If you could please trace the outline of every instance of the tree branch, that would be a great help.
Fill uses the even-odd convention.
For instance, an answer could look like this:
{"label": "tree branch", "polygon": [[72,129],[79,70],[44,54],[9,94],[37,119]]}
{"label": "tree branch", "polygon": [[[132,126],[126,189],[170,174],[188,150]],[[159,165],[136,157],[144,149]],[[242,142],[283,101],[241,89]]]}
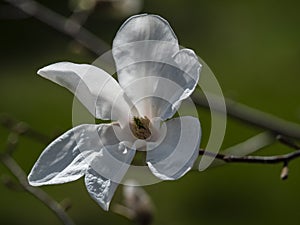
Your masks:
{"label": "tree branch", "polygon": [[199,151],[199,155],[204,155],[218,159],[219,159],[227,163],[249,163],[270,164],[285,163],[300,157],[300,150],[295,151],[287,154],[282,155],[270,156],[240,156],[226,155],[218,153],[217,154],[200,149]]}
{"label": "tree branch", "polygon": [[70,37],[80,43],[90,51],[98,56],[102,54],[106,51],[110,49],[110,48],[106,43],[96,36],[84,28],[75,20],[67,18],[55,12],[41,4],[36,1],[30,0],[4,0],[7,2],[16,7],[27,14],[37,19],[53,28],[58,31]]}
{"label": "tree branch", "polygon": [[281,155],[273,156],[236,156],[227,154],[215,153],[207,151],[203,149],[199,149],[199,155],[204,155],[218,159],[219,159],[227,163],[253,163],[272,164],[281,163],[283,162],[287,166],[288,162],[299,157],[300,157],[300,146],[298,145],[290,139],[279,134],[276,138],[280,143],[290,148],[292,148],[296,150],[293,152]]}
{"label": "tree branch", "polygon": [[274,164],[283,163],[283,167],[280,176],[281,179],[284,180],[288,178],[288,173],[289,171],[288,166],[289,162],[295,159],[300,158],[300,146],[298,145],[294,142],[286,137],[281,136],[283,135],[279,135],[275,138],[282,144],[287,146],[288,147],[295,149],[293,152],[281,155],[271,156],[237,156],[235,155],[210,152],[203,149],[199,149],[199,156],[205,155],[206,156],[214,158],[220,160],[225,163],[245,163],[266,164]]}
{"label": "tree branch", "polygon": [[57,202],[53,199],[45,192],[38,188],[37,188],[30,186],[27,180],[27,176],[26,175],[22,169],[18,164],[9,154],[5,153],[4,153],[0,155],[0,157],[1,163],[7,168],[8,168],[13,175],[18,179],[18,181],[22,188],[39,200],[43,203],[60,219],[63,224],[68,225],[73,225],[75,224],[67,214],[58,202]]}
{"label": "tree branch", "polygon": [[[261,111],[242,104],[229,99],[225,99],[226,104],[226,108],[228,116],[243,122],[269,131],[274,133],[274,135],[282,135],[288,137],[294,138],[300,140],[300,125],[290,122],[284,120],[275,116]],[[203,107],[209,109],[209,105],[205,97],[195,92],[192,96],[194,103],[198,106]],[[223,112],[217,102],[210,107],[210,109],[221,113]]]}
{"label": "tree branch", "polygon": [[44,144],[48,144],[50,140],[50,137],[49,137],[38,131],[37,131],[29,126],[27,123],[20,121],[16,120],[10,116],[4,114],[0,114],[0,124],[12,132],[12,134],[15,133],[18,135],[24,135],[34,140],[36,140]]}
{"label": "tree branch", "polygon": [[57,202],[49,195],[45,192],[39,188],[34,187],[29,184],[27,180],[27,176],[23,170],[11,155],[14,152],[18,145],[19,135],[24,135],[35,140],[37,140],[43,143],[49,141],[49,137],[48,137],[37,131],[28,126],[26,123],[15,120],[10,117],[5,115],[0,115],[0,124],[10,130],[10,133],[8,137],[5,151],[2,153],[0,153],[0,162],[18,179],[18,184],[14,184],[10,179],[5,179],[4,182],[8,187],[14,190],[24,190],[32,195],[39,200],[44,204],[60,219],[63,224],[68,225],[74,225],[74,223],[71,219],[67,214],[61,204]]}

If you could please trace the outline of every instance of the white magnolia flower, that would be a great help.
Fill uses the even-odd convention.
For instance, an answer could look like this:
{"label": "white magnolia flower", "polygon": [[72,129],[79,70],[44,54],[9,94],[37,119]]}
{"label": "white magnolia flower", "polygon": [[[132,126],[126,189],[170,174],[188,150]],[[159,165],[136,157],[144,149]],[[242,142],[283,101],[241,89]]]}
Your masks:
{"label": "white magnolia flower", "polygon": [[39,70],[38,74],[70,90],[96,118],[113,121],[112,123],[102,124],[85,124],[74,127],[53,141],[43,152],[38,159],[28,177],[29,183],[35,186],[64,183],[76,180],[84,176],[87,189],[89,193],[103,209],[108,210],[109,204],[117,187],[128,169],[137,150],[146,151],[146,163],[153,174],[163,180],[174,180],[181,177],[190,170],[197,157],[201,133],[199,119],[189,116],[179,117],[171,119],[177,110],[182,100],[188,98],[195,88],[198,82],[201,66],[194,52],[188,49],[179,49],[177,38],[166,20],[158,16],[144,14],[131,17],[122,25],[114,40],[112,51],[118,74],[118,82],[109,74],[96,66],[66,62],[55,63]]}

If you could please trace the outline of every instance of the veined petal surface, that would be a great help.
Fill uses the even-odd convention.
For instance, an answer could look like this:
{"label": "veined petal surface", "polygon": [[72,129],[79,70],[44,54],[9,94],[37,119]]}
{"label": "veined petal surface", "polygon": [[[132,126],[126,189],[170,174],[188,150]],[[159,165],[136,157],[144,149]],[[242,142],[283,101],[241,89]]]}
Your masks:
{"label": "veined petal surface", "polygon": [[75,127],[63,134],[51,143],[42,153],[32,169],[28,177],[29,183],[34,186],[63,183],[73,181],[83,176],[94,158],[96,153],[99,152],[104,145],[112,145],[118,143],[119,141],[115,134],[114,127],[111,125],[104,124],[100,125],[93,125],[86,124]]}
{"label": "veined petal surface", "polygon": [[85,176],[85,183],[88,191],[91,196],[104,210],[108,210],[109,204],[118,185],[120,183],[128,169],[135,154],[135,150],[128,147],[121,142],[121,143],[115,145],[107,146],[103,147],[93,160],[88,171]]}

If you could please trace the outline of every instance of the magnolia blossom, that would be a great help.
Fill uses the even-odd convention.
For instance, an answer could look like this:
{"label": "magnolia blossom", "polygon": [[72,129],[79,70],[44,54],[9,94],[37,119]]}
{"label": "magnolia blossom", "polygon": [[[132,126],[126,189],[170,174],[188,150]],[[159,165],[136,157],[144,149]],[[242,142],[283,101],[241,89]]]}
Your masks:
{"label": "magnolia blossom", "polygon": [[86,188],[91,196],[103,209],[108,210],[110,202],[116,189],[130,166],[136,151],[144,151],[146,155],[146,162],[151,172],[157,177],[163,180],[174,180],[180,178],[191,169],[198,155],[201,133],[200,124],[198,118],[187,116],[172,118],[183,100],[188,98],[194,90],[198,82],[201,66],[196,55],[192,50],[179,48],[178,41],[168,22],[159,16],[143,14],[131,17],[119,29],[113,42],[112,53],[117,71],[119,84],[110,74],[95,66],[84,64],[76,64],[68,62],[60,62],[45,67],[39,70],[38,74],[70,90],[89,111],[94,117],[113,122],[98,124],[85,124],[77,126],[63,134],[51,143],[42,153],[32,169],[28,178],[30,184],[35,186],[64,183],[76,180],[84,175]]}

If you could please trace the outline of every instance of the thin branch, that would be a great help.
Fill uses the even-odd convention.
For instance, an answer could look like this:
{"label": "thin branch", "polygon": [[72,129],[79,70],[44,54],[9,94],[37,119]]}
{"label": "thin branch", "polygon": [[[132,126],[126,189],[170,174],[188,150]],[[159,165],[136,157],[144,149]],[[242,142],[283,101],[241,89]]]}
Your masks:
{"label": "thin branch", "polygon": [[300,146],[292,140],[288,138],[281,135],[279,135],[276,137],[278,141],[282,144],[286,145],[286,146],[296,150],[299,150],[300,148]]}
{"label": "thin branch", "polygon": [[[233,118],[243,122],[272,132],[276,135],[280,134],[284,136],[294,138],[300,140],[300,125],[290,122],[284,120],[275,116],[261,111],[247,106],[234,101],[229,99],[225,99],[226,105],[227,114]],[[209,108],[208,102],[204,96],[200,96],[199,94],[195,93],[192,97],[195,104],[200,107]],[[209,109],[222,113],[222,109],[220,107],[217,102],[214,104],[212,104],[212,108]]]}
{"label": "thin branch", "polygon": [[300,157],[300,150],[295,151],[287,154],[272,156],[240,156],[226,155],[218,153],[214,153],[206,151],[202,149],[200,150],[199,151],[199,155],[204,155],[218,159],[219,159],[227,163],[248,163],[269,164],[273,164],[290,162],[292,160]]}
{"label": "thin branch", "polygon": [[38,188],[32,186],[28,183],[27,176],[23,170],[11,155],[16,149],[18,145],[19,135],[25,135],[29,137],[42,142],[46,142],[50,138],[31,128],[23,122],[18,121],[4,115],[1,115],[0,118],[1,123],[0,124],[9,129],[10,133],[8,136],[6,147],[3,153],[0,154],[0,161],[17,179],[19,183],[14,183],[13,180],[6,177],[2,177],[2,180],[6,186],[14,190],[20,191],[21,190],[25,190],[39,200],[49,208],[60,219],[63,224],[68,225],[74,225],[74,223],[71,219],[67,214],[61,204],[55,201],[52,197],[42,190]]}
{"label": "thin branch", "polygon": [[4,0],[7,2],[16,7],[27,14],[33,17],[50,26],[56,30],[62,33],[71,37],[72,39],[77,41],[93,53],[97,55],[101,55],[110,48],[106,43],[96,36],[81,26],[81,24],[74,20],[65,17],[59,14],[44,6],[36,1],[30,0]]}
{"label": "thin branch", "polygon": [[[11,134],[24,135],[34,140],[36,140],[42,143],[47,144],[49,143],[50,139],[51,138],[38,131],[29,126],[27,123],[20,121],[16,120],[13,118],[9,116],[4,114],[0,114],[0,125],[4,126],[5,127],[13,133]],[[13,142],[9,142],[8,144],[9,144]]]}
{"label": "thin branch", "polygon": [[[289,174],[289,170],[288,166],[289,162],[295,159],[300,158],[300,146],[298,145],[292,140],[288,138],[281,135],[275,137],[280,143],[290,148],[295,149],[293,152],[281,155],[269,156],[254,156],[236,155],[232,155],[232,153],[239,153],[235,150],[239,146],[243,147],[242,143],[235,146],[226,150],[221,153],[216,153],[207,151],[203,149],[199,149],[199,156],[203,155],[217,159],[224,163],[244,163],[267,164],[275,164],[282,163],[283,165],[280,175],[281,180],[286,180]],[[263,143],[270,144],[274,142],[269,138],[265,139],[265,133],[258,135],[244,142],[244,143],[248,143],[250,141],[256,140],[258,137],[260,141],[263,134]],[[219,163],[215,164],[218,165]]]}
{"label": "thin branch", "polygon": [[0,19],[3,20],[20,20],[25,19],[30,17],[29,15],[19,10],[15,10],[17,9],[13,6],[11,5],[5,5],[0,3]]}
{"label": "thin branch", "polygon": [[1,154],[0,157],[2,164],[6,166],[14,176],[18,179],[19,183],[26,191],[45,204],[49,209],[53,211],[56,216],[60,219],[63,224],[68,225],[73,225],[75,224],[71,219],[66,213],[59,203],[57,202],[53,199],[45,192],[38,188],[37,188],[30,186],[27,180],[27,176],[26,175],[22,169],[14,159],[8,154]]}

